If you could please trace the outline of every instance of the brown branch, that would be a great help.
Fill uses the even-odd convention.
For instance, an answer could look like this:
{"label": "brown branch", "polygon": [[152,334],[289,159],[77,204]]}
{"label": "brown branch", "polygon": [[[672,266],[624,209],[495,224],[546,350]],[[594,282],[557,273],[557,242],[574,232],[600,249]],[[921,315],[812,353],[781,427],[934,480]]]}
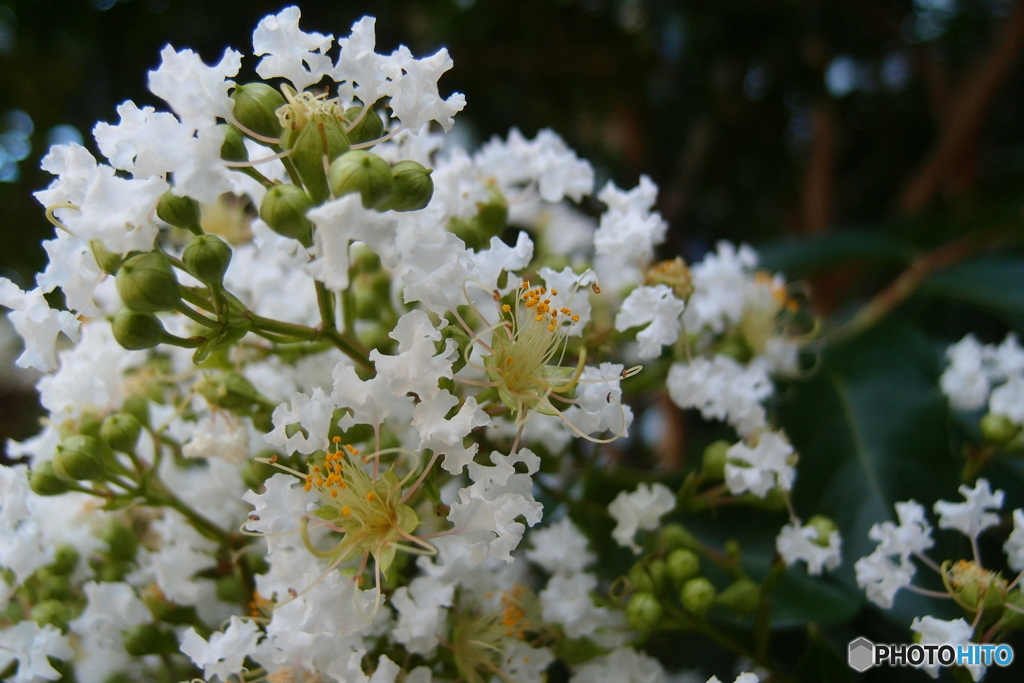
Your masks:
{"label": "brown branch", "polygon": [[855,335],[869,328],[878,322],[911,296],[928,276],[934,273],[966,259],[981,250],[994,247],[1007,241],[1007,235],[1001,231],[986,230],[973,232],[938,248],[916,260],[887,287],[878,293],[857,312],[852,318],[828,335],[828,341],[835,343]]}
{"label": "brown branch", "polygon": [[832,222],[834,203],[834,194],[833,190],[836,149],[836,127],[835,116],[828,102],[822,100],[815,104],[811,113],[811,121],[812,131],[810,156],[804,182],[803,197],[803,232],[815,234],[824,233]]}
{"label": "brown branch", "polygon": [[952,100],[955,104],[937,145],[920,169],[905,187],[899,198],[899,210],[905,214],[917,214],[926,208],[951,173],[958,170],[958,166],[981,126],[999,89],[1016,65],[1018,56],[1024,45],[1024,0],[1017,0],[1011,15],[1005,23],[982,61],[962,82]]}

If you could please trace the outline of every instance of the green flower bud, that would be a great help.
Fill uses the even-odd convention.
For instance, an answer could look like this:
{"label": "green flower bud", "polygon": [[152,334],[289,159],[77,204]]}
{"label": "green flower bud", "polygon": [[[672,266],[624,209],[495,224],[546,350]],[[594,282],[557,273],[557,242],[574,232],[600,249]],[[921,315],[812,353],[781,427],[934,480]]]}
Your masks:
{"label": "green flower bud", "polygon": [[1021,432],[1021,427],[1016,424],[1007,416],[993,413],[987,413],[982,418],[980,422],[980,429],[985,442],[993,445],[1000,446],[1009,442]]}
{"label": "green flower bud", "polygon": [[417,162],[410,160],[405,160],[397,163],[391,168],[394,188],[391,198],[377,209],[380,210],[392,210],[401,212],[419,210],[424,208],[429,204],[434,188],[431,176],[432,170],[426,168]]}
{"label": "green flower bud", "polygon": [[109,416],[104,420],[100,432],[100,436],[113,450],[125,453],[133,453],[141,431],[142,426],[134,415],[126,412],[119,412]]}
{"label": "green flower bud", "polygon": [[667,565],[665,560],[659,558],[650,561],[647,566],[647,571],[651,578],[655,591],[660,592],[665,586],[667,575]]}
{"label": "green flower bud", "polygon": [[251,410],[253,404],[261,401],[262,397],[252,383],[239,373],[231,371],[214,376],[207,376],[201,381],[196,383],[195,388],[211,405],[238,413],[245,413]]}
{"label": "green flower bud", "polygon": [[272,230],[283,236],[299,240],[305,246],[310,246],[312,242],[312,225],[305,214],[314,204],[308,194],[299,186],[288,184],[280,184],[273,187],[266,193],[260,207],[260,216]]}
{"label": "green flower bud", "polygon": [[126,652],[131,656],[138,657],[149,655],[169,654],[177,652],[179,647],[177,637],[172,629],[155,624],[141,624],[132,627],[125,631],[123,643]]}
{"label": "green flower bud", "polygon": [[215,593],[218,599],[223,602],[232,603],[241,603],[245,596],[245,591],[241,581],[235,575],[228,575],[217,578],[215,585]]}
{"label": "green flower bud", "polygon": [[237,162],[247,162],[249,158],[248,150],[245,144],[244,137],[240,131],[232,125],[226,124],[221,124],[217,127],[225,131],[225,135],[224,140],[221,146],[220,153],[221,158],[226,161]]}
{"label": "green flower bud", "polygon": [[721,343],[717,349],[718,354],[731,358],[742,364],[749,362],[753,356],[753,351],[743,338],[733,337],[728,337]]}
{"label": "green flower bud", "polygon": [[161,321],[153,314],[133,311],[123,307],[111,320],[112,331],[115,339],[122,347],[128,350],[142,350],[157,347],[166,333]]}
{"label": "green flower bud", "polygon": [[749,579],[741,578],[729,586],[717,596],[716,602],[740,614],[748,614],[754,612],[760,603],[761,595],[760,586]]}
{"label": "green flower bud", "polygon": [[83,435],[73,435],[66,438],[58,445],[52,460],[54,473],[59,477],[69,481],[92,480],[101,480],[105,478],[107,473],[107,461],[113,459],[113,455],[107,445],[101,440],[91,436]]}
{"label": "green flower bud", "polygon": [[120,269],[116,278],[117,290],[126,307],[134,311],[152,313],[173,309],[180,301],[179,286],[171,264],[167,257],[162,252],[148,252],[133,256],[126,260]]}
{"label": "green flower bud", "polygon": [[487,185],[488,201],[483,204],[478,204],[478,214],[469,220],[454,218],[449,221],[448,229],[465,242],[469,247],[480,248],[487,245],[492,237],[500,235],[507,226],[508,210],[508,204],[505,197],[494,184]]}
{"label": "green flower bud", "polygon": [[[348,137],[353,144],[368,142],[379,139],[383,134],[383,121],[377,112],[370,110],[355,127],[348,131]],[[344,118],[349,127],[362,114],[362,107],[349,107],[344,114]]]}
{"label": "green flower bud", "polygon": [[333,162],[328,171],[328,179],[332,193],[337,198],[349,193],[357,192],[361,194],[363,206],[368,209],[377,207],[390,199],[394,189],[394,184],[391,169],[383,159],[371,153],[361,150],[353,150],[342,155]]}
{"label": "green flower bud", "polygon": [[704,577],[696,577],[685,582],[680,591],[680,600],[683,607],[695,615],[702,616],[709,610],[716,597],[716,591],[712,583]]}
{"label": "green flower bud", "polygon": [[682,586],[685,581],[698,575],[700,571],[700,561],[698,555],[692,551],[687,549],[680,548],[670,552],[666,559],[667,571],[669,576],[674,586],[678,588]]}
{"label": "green flower bud", "polygon": [[85,409],[79,419],[77,427],[77,433],[95,437],[99,437],[101,427],[103,418],[92,409]]}
{"label": "green flower bud", "polygon": [[240,124],[249,130],[262,136],[270,138],[279,138],[282,133],[282,128],[276,111],[286,103],[282,94],[276,89],[262,82],[257,82],[248,84],[236,86],[230,95],[234,101],[233,110],[233,116]]}
{"label": "green flower bud", "polygon": [[182,197],[176,195],[169,189],[161,198],[157,206],[157,214],[160,219],[173,226],[199,234],[202,234],[201,221],[201,210],[198,202],[189,197]]}
{"label": "green flower bud", "polygon": [[817,537],[812,541],[821,547],[828,547],[830,544],[830,537],[833,532],[837,532],[838,528],[834,521],[830,518],[822,515],[814,515],[808,520],[807,525],[814,528],[817,533]]}
{"label": "green flower bud", "polygon": [[128,397],[123,403],[122,407],[122,411],[132,414],[142,426],[150,426],[149,409],[149,399],[144,396],[137,395]]}
{"label": "green flower bud", "polygon": [[80,559],[80,554],[73,546],[65,545],[61,545],[56,550],[54,562],[49,566],[49,570],[56,575],[64,576],[72,573],[77,566]]}
{"label": "green flower bud", "polygon": [[649,633],[657,628],[663,615],[664,609],[655,595],[648,592],[641,592],[631,595],[626,607],[626,619],[630,627],[642,634]]}
{"label": "green flower bud", "polygon": [[342,123],[337,119],[328,117],[309,122],[294,138],[291,158],[310,197],[318,204],[327,200],[330,196],[324,163],[325,156],[329,164],[349,150],[349,142]]}
{"label": "green flower bud", "polygon": [[677,548],[696,549],[700,548],[700,542],[682,525],[678,523],[671,523],[663,526],[660,532],[661,546],[665,552],[670,553]]}
{"label": "green flower bud", "polygon": [[137,534],[125,524],[114,521],[102,531],[101,538],[108,546],[107,554],[113,561],[128,562],[134,560],[139,546],[139,540]]}
{"label": "green flower bud", "polygon": [[721,439],[710,444],[704,449],[702,465],[702,476],[713,481],[720,481],[725,479],[725,468],[727,460],[727,452],[732,445],[728,442]]}
{"label": "green flower bud", "polygon": [[124,259],[122,255],[109,251],[99,239],[94,239],[89,242],[90,249],[95,260],[101,271],[111,275],[116,275]]}
{"label": "green flower bud", "polygon": [[648,592],[653,593],[655,590],[655,585],[653,579],[641,561],[632,566],[627,575],[628,582],[631,590],[639,592]]}
{"label": "green flower bud", "polygon": [[190,239],[183,252],[182,259],[188,272],[206,285],[220,285],[232,258],[232,248],[222,239],[213,235],[197,235]]}
{"label": "green flower bud", "polygon": [[71,489],[68,481],[57,476],[54,470],[53,463],[48,461],[37,464],[32,470],[29,481],[32,491],[41,496],[47,496],[60,495]]}
{"label": "green flower bud", "polygon": [[68,623],[72,618],[71,609],[65,602],[54,599],[49,599],[38,603],[33,606],[30,613],[31,620],[36,622],[40,626],[44,626],[48,624],[60,629],[65,629]]}

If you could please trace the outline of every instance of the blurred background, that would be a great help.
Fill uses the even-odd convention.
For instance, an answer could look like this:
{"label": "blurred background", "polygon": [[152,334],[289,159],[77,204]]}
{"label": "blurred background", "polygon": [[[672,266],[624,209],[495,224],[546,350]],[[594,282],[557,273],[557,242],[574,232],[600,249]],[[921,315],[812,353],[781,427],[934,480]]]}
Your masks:
{"label": "blurred background", "polygon": [[[919,255],[972,231],[1019,221],[1024,175],[1024,75],[1024,6],[1007,0],[859,0],[846,2],[759,0],[389,0],[373,2],[305,2],[301,27],[340,36],[365,12],[377,16],[378,52],[390,51],[403,42],[420,56],[446,45],[456,65],[441,81],[441,93],[464,92],[469,104],[456,120],[459,131],[478,142],[517,126],[529,137],[549,126],[597,168],[599,177],[631,188],[643,172],[660,185],[659,209],[672,226],[665,254],[697,258],[720,238],[751,242],[764,250],[766,264],[811,281],[817,311],[828,314],[876,292]],[[90,133],[96,121],[116,121],[115,106],[125,100],[164,108],[146,89],[147,71],[156,67],[161,46],[192,47],[208,62],[218,60],[226,46],[251,51],[251,32],[260,18],[285,6],[263,0],[217,3],[200,0],[5,0],[0,8],[0,271],[26,288],[46,261],[39,242],[53,233],[32,193],[51,182],[38,163],[53,142],[81,141],[95,152]],[[33,403],[13,378],[3,392],[0,433],[21,437],[33,429]],[[1024,317],[1010,304],[1001,311],[940,316],[952,339],[967,325],[990,325],[994,337]],[[250,57],[239,80],[255,77]],[[5,336],[5,354],[17,354],[16,343]],[[1003,298],[1016,293],[996,285]]]}
{"label": "blurred background", "polygon": [[[455,127],[472,144],[517,127],[528,137],[549,126],[595,166],[599,178],[631,189],[645,173],[661,187],[658,208],[672,226],[662,256],[697,260],[720,239],[749,242],[760,250],[763,265],[797,281],[824,323],[825,343],[814,373],[781,393],[779,418],[803,459],[794,497],[798,511],[830,513],[843,530],[848,558],[829,594],[799,583],[778,604],[797,605],[780,624],[837,623],[831,650],[843,671],[842,646],[857,634],[885,643],[904,638],[912,616],[926,612],[918,603],[901,603],[886,621],[865,605],[852,580],[852,560],[870,551],[866,525],[890,513],[893,500],[953,498],[966,460],[979,457],[977,418],[952,414],[937,385],[946,346],[971,331],[990,344],[1024,325],[1024,0],[463,0],[303,2],[301,28],[341,36],[365,13],[377,16],[377,52],[389,52],[403,42],[419,57],[447,46],[456,66],[440,81],[441,93],[464,92],[468,102]],[[165,108],[145,87],[163,45],[194,49],[208,62],[218,61],[227,45],[247,53],[258,19],[284,8],[286,2],[185,0],[0,0],[0,274],[30,289],[46,258],[39,242],[53,233],[32,193],[51,182],[38,163],[53,142],[80,141],[97,154],[90,132],[96,121],[116,121],[115,106],[125,100]],[[0,373],[0,435],[22,439],[39,429],[32,376]],[[985,461],[985,474],[1007,491],[1011,501],[1024,500],[1024,467],[1019,457]],[[20,349],[9,328],[0,328],[0,368],[10,368]],[[767,517],[761,529],[744,517],[745,543],[772,538],[778,524]],[[688,430],[691,446],[716,436]],[[251,57],[237,80],[256,79]],[[792,639],[794,659],[809,641]]]}

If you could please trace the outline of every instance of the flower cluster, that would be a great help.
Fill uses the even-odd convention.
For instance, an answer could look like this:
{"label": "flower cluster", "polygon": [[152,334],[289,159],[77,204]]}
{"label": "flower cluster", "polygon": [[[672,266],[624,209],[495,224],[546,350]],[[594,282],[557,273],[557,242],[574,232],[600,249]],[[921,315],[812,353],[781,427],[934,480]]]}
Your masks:
{"label": "flower cluster", "polygon": [[[257,83],[237,82],[243,54],[229,49],[215,66],[168,45],[148,83],[167,111],[124,102],[117,123],[98,123],[92,134],[101,159],[79,144],[54,146],[42,162],[54,182],[36,195],[57,232],[44,246],[51,260],[29,292],[0,277],[0,302],[25,345],[17,364],[43,372],[37,386],[46,415],[39,435],[7,448],[22,464],[0,468],[0,672],[4,680],[130,680],[495,681],[629,681],[659,683],[676,674],[644,648],[657,632],[699,632],[745,658],[762,651],[731,635],[738,623],[767,643],[772,591],[786,572],[822,573],[841,564],[841,537],[832,519],[799,516],[792,495],[800,458],[776,417],[776,380],[804,375],[817,324],[791,283],[762,269],[752,247],[721,242],[699,261],[658,260],[668,226],[656,209],[657,186],[646,176],[633,189],[595,185],[595,171],[550,130],[529,139],[516,130],[467,152],[444,137],[466,102],[460,93],[442,96],[438,81],[453,64],[445,50],[417,59],[406,46],[378,55],[372,18],[362,18],[341,38],[303,31],[294,6],[262,20],[252,36]],[[1012,338],[995,350],[963,346],[942,385],[961,408],[983,407],[1020,428],[1021,350]],[[897,507],[901,524],[875,527],[880,550],[857,564],[858,579],[878,603],[889,605],[931,543],[923,512],[911,502]],[[699,417],[716,431],[696,468],[624,473],[623,444],[642,450],[659,423]],[[980,563],[975,559],[941,567],[951,595],[975,615],[990,615],[992,594],[1008,619],[1020,591]],[[766,556],[689,530],[688,517],[731,507],[773,516]],[[967,493],[970,509],[937,506],[941,526],[960,529],[974,542],[1003,500],[985,486]],[[732,673],[743,683],[779,672],[779,663],[759,654]],[[1012,567],[1024,569],[1024,515],[1006,547]]]}
{"label": "flower cluster", "polygon": [[[987,479],[979,479],[974,487],[961,486],[959,490],[964,502],[937,501],[934,506],[939,528],[955,530],[967,538],[972,552],[970,558],[936,562],[924,552],[934,547],[933,530],[927,519],[924,507],[913,500],[895,503],[898,525],[890,521],[873,524],[868,536],[879,543],[873,553],[858,560],[855,565],[857,584],[866,591],[868,599],[883,608],[891,608],[896,594],[903,589],[953,600],[971,618],[945,621],[929,616],[914,619],[910,629],[920,635],[921,643],[962,644],[973,642],[991,642],[1017,627],[1024,617],[1024,597],[1019,588],[1020,572],[1024,572],[1024,510],[1013,511],[1014,529],[1003,546],[1009,568],[1019,575],[1009,582],[1000,572],[984,568],[977,540],[985,530],[1001,523],[998,511],[1004,503],[1004,491],[993,491]],[[931,591],[913,583],[917,570],[916,560],[939,574],[944,592]],[[966,666],[974,681],[980,680],[986,670],[982,662]],[[938,676],[939,665],[924,666],[933,678]]]}

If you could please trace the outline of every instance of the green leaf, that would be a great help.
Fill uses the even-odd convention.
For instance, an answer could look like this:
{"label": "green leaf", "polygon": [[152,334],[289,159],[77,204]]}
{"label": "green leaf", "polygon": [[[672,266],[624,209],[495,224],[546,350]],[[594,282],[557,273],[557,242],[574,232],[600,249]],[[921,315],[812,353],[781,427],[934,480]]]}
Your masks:
{"label": "green leaf", "polygon": [[[844,344],[825,350],[812,381],[792,384],[779,407],[784,426],[801,458],[794,493],[795,510],[805,519],[817,512],[834,518],[843,536],[843,563],[835,575],[856,591],[853,566],[856,560],[870,553],[876,544],[867,537],[870,525],[894,518],[893,503],[913,498],[928,508],[939,498],[955,499],[962,461],[949,447],[947,405],[938,387],[939,355],[925,335],[898,319],[890,319]],[[893,617],[906,623],[923,612],[920,603],[900,594]],[[939,541],[938,556],[948,551]]]}
{"label": "green leaf", "polygon": [[853,680],[853,672],[847,661],[845,653],[841,653],[815,629],[811,636],[807,649],[797,663],[796,673],[799,679],[808,683],[818,683],[822,681],[828,681],[832,683],[842,683]]}
{"label": "green leaf", "polygon": [[913,247],[896,240],[889,231],[851,231],[834,232],[824,236],[808,239],[780,241],[758,246],[760,266],[772,271],[784,272],[789,276],[801,277],[851,263],[895,264],[909,263],[913,257]]}
{"label": "green leaf", "polygon": [[989,254],[956,265],[934,274],[923,283],[921,289],[922,293],[943,297],[972,304],[991,312],[1008,324],[1020,328],[1024,327],[1024,255],[1018,251]]}

